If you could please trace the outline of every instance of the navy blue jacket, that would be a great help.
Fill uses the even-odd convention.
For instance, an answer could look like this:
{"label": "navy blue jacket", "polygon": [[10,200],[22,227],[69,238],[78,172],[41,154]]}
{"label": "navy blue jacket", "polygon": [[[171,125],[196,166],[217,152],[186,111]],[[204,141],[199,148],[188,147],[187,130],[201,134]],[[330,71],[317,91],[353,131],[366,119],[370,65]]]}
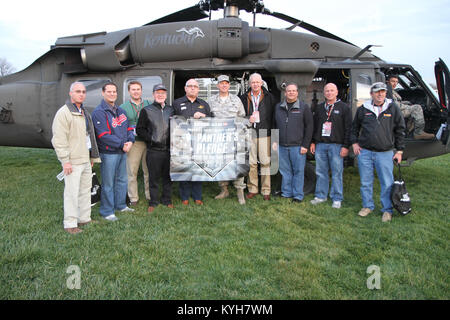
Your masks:
{"label": "navy blue jacket", "polygon": [[275,108],[274,121],[274,127],[279,130],[279,143],[283,146],[300,146],[305,148],[309,148],[311,142],[313,131],[313,116],[309,107],[306,103],[297,101],[289,109],[286,101],[277,104]]}
{"label": "navy blue jacket", "polygon": [[103,99],[100,104],[95,109],[92,114],[92,118],[96,134],[97,142],[100,153],[110,153],[114,154],[123,153],[123,147],[126,142],[130,141],[134,143],[135,139],[133,132],[133,128],[129,126],[128,120],[125,111],[118,106],[115,113],[110,106]]}

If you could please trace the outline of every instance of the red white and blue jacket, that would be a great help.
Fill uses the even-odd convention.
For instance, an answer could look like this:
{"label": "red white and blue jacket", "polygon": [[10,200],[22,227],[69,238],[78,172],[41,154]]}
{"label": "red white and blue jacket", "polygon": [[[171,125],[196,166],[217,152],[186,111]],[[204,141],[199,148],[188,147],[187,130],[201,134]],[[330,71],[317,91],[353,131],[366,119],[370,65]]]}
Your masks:
{"label": "red white and blue jacket", "polygon": [[122,149],[125,143],[129,141],[134,142],[135,140],[133,132],[133,128],[129,126],[128,120],[125,111],[118,106],[115,112],[114,112],[112,107],[107,104],[103,99],[98,107],[96,107],[92,114],[92,120],[94,125],[98,147],[100,153],[111,153],[115,154],[120,153],[124,153]]}

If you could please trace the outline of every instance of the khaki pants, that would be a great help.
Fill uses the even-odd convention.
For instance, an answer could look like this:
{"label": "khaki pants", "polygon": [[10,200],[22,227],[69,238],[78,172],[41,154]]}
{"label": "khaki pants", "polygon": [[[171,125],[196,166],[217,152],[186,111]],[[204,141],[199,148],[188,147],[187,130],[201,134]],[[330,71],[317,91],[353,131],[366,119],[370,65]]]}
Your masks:
{"label": "khaki pants", "polygon": [[[242,189],[242,190],[246,188],[246,184],[244,182],[244,176],[233,181],[231,181],[237,190],[238,189]],[[220,187],[225,187],[229,185],[230,181],[220,181],[219,184]]]}
{"label": "khaki pants", "polygon": [[249,174],[247,181],[248,191],[251,193],[258,193],[258,160],[259,158],[261,173],[261,195],[270,195],[271,190],[270,177],[270,145],[271,137],[264,137],[256,138],[256,131],[252,137],[251,148],[249,158],[250,169]]}
{"label": "khaki pants", "polygon": [[131,202],[137,202],[139,199],[137,180],[137,176],[140,164],[142,167],[144,178],[145,195],[148,201],[150,199],[149,184],[149,175],[146,160],[146,156],[147,150],[146,143],[142,141],[136,141],[130,150],[127,155],[127,163],[128,185],[128,195]]}
{"label": "khaki pants", "polygon": [[79,165],[72,165],[72,173],[64,178],[65,182],[64,195],[64,228],[74,228],[78,226],[78,223],[85,223],[91,221],[91,197],[92,175],[92,170],[90,162]]}

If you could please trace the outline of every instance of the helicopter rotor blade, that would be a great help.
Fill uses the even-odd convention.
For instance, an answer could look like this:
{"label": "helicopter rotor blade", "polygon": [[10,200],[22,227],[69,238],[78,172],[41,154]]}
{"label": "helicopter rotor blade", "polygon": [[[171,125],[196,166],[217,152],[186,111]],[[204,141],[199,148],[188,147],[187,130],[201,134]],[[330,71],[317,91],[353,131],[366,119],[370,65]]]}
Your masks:
{"label": "helicopter rotor blade", "polygon": [[185,21],[196,21],[210,16],[200,7],[200,3],[196,5],[192,6],[168,15],[158,19],[150,22],[144,25],[145,26],[157,24],[176,22]]}
{"label": "helicopter rotor blade", "polygon": [[268,10],[264,10],[262,14],[270,15],[277,18],[282,20],[293,24],[309,31],[317,35],[321,36],[346,43],[351,45],[355,45],[339,37],[324,30],[314,26],[305,22],[289,16],[282,13],[274,12],[272,12]]}

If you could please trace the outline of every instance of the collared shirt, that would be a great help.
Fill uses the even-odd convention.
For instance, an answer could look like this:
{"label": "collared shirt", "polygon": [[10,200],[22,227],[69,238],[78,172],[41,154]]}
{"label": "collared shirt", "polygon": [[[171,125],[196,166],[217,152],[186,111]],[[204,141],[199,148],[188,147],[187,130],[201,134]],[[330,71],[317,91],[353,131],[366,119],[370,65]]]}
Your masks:
{"label": "collared shirt", "polygon": [[[140,113],[142,109],[150,104],[148,100],[141,99],[141,103],[136,105],[133,101],[129,100],[121,105],[120,107],[124,110],[127,116],[129,122],[129,126],[133,128],[133,129],[136,127],[139,116]],[[135,137],[137,141],[142,141],[139,137]]]}
{"label": "collared shirt", "polygon": [[253,91],[251,91],[251,94],[253,106],[255,111],[258,111],[260,99],[262,90],[261,89],[256,97],[253,93]]}
{"label": "collared shirt", "polygon": [[82,114],[83,106],[83,104],[81,104],[79,108],[76,104],[77,103],[72,103],[75,108],[77,108],[78,111],[80,111],[78,112]]}
{"label": "collared shirt", "polygon": [[139,114],[142,109],[143,109],[144,105],[144,100],[141,99],[141,102],[138,104],[137,104],[130,100],[131,101],[129,101],[132,107],[136,113],[137,114],[137,118],[139,118]]}
{"label": "collared shirt", "polygon": [[84,118],[85,119],[86,127],[86,131],[87,133],[85,134],[89,135],[89,122],[86,116],[85,117],[84,107],[83,109],[83,104],[79,105],[81,106],[79,108],[74,102],[73,105]]}
{"label": "collared shirt", "polygon": [[115,105],[110,105],[109,103],[105,101],[105,102],[112,111],[116,114],[117,112],[118,107],[114,104]]}

